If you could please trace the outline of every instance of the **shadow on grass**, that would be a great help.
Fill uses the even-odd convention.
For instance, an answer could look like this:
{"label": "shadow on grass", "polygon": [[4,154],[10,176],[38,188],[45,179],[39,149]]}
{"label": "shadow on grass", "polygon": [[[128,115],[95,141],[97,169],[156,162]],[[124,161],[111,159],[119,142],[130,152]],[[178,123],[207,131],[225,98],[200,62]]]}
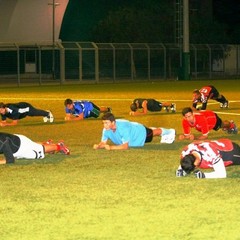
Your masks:
{"label": "shadow on grass", "polygon": [[148,143],[147,145],[146,143],[143,149],[146,150],[160,150],[158,151],[165,150],[177,150],[181,149],[190,143],[191,142],[175,142],[171,144],[158,143],[154,144]]}
{"label": "shadow on grass", "polygon": [[13,165],[36,165],[41,164],[39,165],[52,164],[58,164],[62,162],[66,159],[66,156],[62,154],[46,154],[45,158],[43,159],[17,159]]}

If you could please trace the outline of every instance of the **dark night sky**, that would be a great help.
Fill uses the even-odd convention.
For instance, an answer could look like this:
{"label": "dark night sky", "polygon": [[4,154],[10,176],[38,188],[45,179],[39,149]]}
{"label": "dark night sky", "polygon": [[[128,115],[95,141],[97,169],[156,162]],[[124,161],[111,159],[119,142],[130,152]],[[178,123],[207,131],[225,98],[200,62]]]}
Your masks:
{"label": "dark night sky", "polygon": [[230,24],[236,25],[231,27],[238,27],[240,26],[234,24],[240,24],[240,0],[220,0],[222,1],[217,0],[213,0],[213,11],[214,15],[219,22],[225,23],[229,25],[232,25]]}
{"label": "dark night sky", "polygon": [[[62,39],[67,40],[75,40],[75,35],[77,40],[80,35],[81,39],[88,40],[89,29],[95,24],[103,17],[107,14],[110,9],[115,9],[121,6],[127,5],[134,6],[145,6],[146,2],[138,0],[94,0],[90,2],[89,0],[81,0],[81,5],[79,0],[69,0],[69,10],[66,15],[66,17],[68,16],[69,21],[66,21],[63,25],[62,32],[63,34]],[[212,5],[213,17],[220,23],[226,25],[225,29],[226,33],[232,34],[233,39],[238,43],[238,36],[240,33],[239,29],[240,23],[240,0],[212,0]],[[202,0],[189,0],[189,3],[194,2],[198,5],[203,6],[205,1]],[[159,0],[152,0],[149,2],[154,2],[156,1],[159,5]],[[170,0],[162,0],[162,2]],[[76,28],[77,24],[80,27]],[[174,4],[175,0],[172,0]],[[70,5],[72,6],[70,11]]]}

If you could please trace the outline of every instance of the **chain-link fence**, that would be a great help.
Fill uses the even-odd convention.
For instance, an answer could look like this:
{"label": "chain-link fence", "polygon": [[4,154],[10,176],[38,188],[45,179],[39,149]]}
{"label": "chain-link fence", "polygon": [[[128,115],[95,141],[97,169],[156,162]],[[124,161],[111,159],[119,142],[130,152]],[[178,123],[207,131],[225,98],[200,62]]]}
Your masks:
{"label": "chain-link fence", "polygon": [[[81,83],[86,82],[111,82],[127,80],[128,81],[153,81],[173,79],[178,79],[180,68],[181,70],[182,48],[178,45],[174,44],[152,43],[107,43],[80,42],[56,42],[54,45],[50,43],[43,43],[25,44],[21,43],[7,44],[0,43],[0,83],[15,83],[19,85],[26,83],[35,83],[40,85],[49,82],[54,83],[77,82]],[[240,74],[240,45],[226,45],[192,44],[190,47],[190,75],[191,79],[203,79],[238,78]]]}

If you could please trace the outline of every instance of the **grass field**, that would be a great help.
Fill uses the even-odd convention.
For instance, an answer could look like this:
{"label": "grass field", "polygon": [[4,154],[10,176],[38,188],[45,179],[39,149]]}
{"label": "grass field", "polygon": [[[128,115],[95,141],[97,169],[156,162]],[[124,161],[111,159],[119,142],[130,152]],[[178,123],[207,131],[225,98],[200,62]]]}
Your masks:
{"label": "grass field", "polygon": [[[240,217],[239,199],[240,191],[240,170],[238,166],[228,167],[228,179],[197,179],[192,176],[181,178],[175,178],[175,171],[179,164],[179,158],[181,150],[189,141],[177,141],[170,145],[160,144],[158,138],[144,147],[120,151],[93,150],[92,145],[100,141],[102,126],[101,119],[92,119],[76,122],[64,122],[64,109],[63,102],[66,98],[91,100],[98,105],[107,105],[111,106],[116,117],[137,121],[148,126],[176,128],[177,134],[181,134],[181,108],[191,106],[192,90],[208,84],[212,84],[223,93],[230,102],[230,108],[221,110],[216,102],[210,101],[209,108],[217,112],[222,119],[233,119],[239,126],[240,104],[239,94],[240,90],[239,81],[228,80],[222,81],[194,81],[146,83],[135,83],[84,85],[45,86],[39,87],[2,88],[0,101],[7,102],[28,101],[36,107],[52,111],[55,117],[55,122],[46,124],[38,117],[22,119],[16,127],[3,127],[0,131],[23,134],[35,141],[58,140],[63,139],[71,151],[71,155],[67,156],[59,154],[49,155],[43,160],[17,160],[14,165],[0,165],[0,194],[1,198],[0,213],[0,238],[6,240],[18,239],[85,240],[123,240],[196,239],[239,239]],[[149,97],[164,101],[169,101],[177,103],[177,110],[176,114],[161,112],[136,117],[128,115],[130,102],[137,97]],[[240,144],[239,135],[228,135],[221,131],[215,132],[210,132],[209,139],[217,139],[223,137],[227,137]]]}

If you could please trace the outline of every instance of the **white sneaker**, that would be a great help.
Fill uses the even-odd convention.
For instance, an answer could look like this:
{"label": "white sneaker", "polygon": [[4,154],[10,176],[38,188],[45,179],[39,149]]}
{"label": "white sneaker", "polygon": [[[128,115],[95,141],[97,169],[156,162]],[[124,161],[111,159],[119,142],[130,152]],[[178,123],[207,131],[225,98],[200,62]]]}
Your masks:
{"label": "white sneaker", "polygon": [[169,134],[162,135],[161,138],[160,143],[165,143],[170,144],[174,142],[175,140],[176,133],[175,129],[170,129],[169,128],[170,132]]}
{"label": "white sneaker", "polygon": [[50,110],[49,112],[49,117],[48,117],[51,124],[54,120],[54,117],[52,113],[51,112]]}
{"label": "white sneaker", "polygon": [[47,117],[43,117],[43,121],[44,123],[48,122],[49,118]]}
{"label": "white sneaker", "polygon": [[170,108],[173,114],[174,113],[176,112],[176,104],[174,103],[172,103]]}
{"label": "white sneaker", "polygon": [[44,124],[45,123],[49,121],[51,124],[54,120],[54,118],[52,113],[50,112],[52,111],[47,110],[49,113],[49,115],[45,117],[43,117]]}

